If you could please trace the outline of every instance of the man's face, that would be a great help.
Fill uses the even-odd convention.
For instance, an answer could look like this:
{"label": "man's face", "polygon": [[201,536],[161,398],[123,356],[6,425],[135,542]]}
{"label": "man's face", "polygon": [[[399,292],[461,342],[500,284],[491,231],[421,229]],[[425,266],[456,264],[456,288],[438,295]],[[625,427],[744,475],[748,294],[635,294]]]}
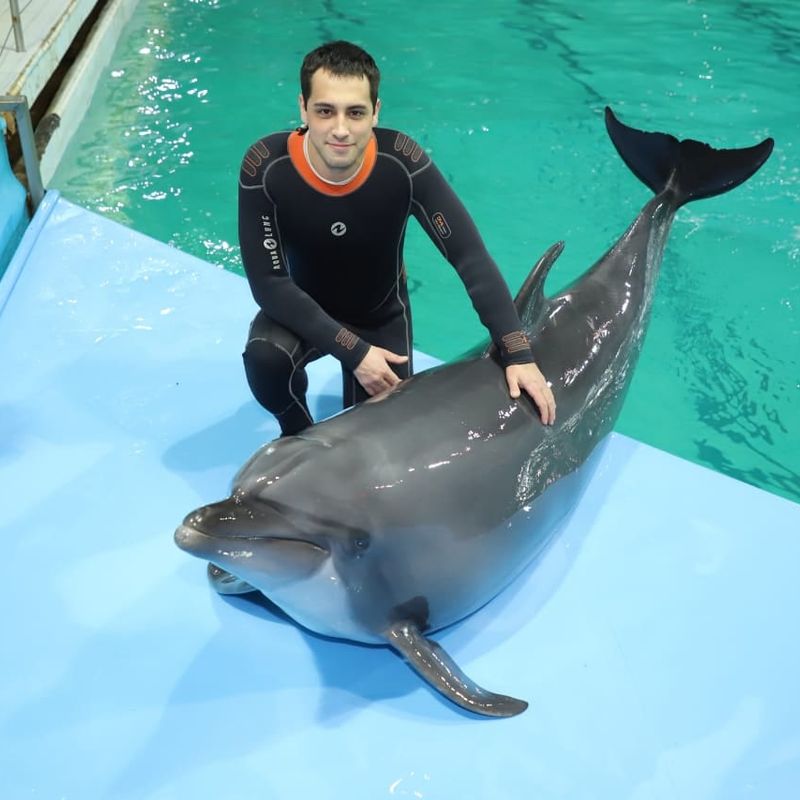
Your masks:
{"label": "man's face", "polygon": [[309,158],[316,171],[323,177],[332,181],[343,181],[355,174],[361,164],[365,149],[372,135],[372,129],[378,122],[379,100],[373,110],[367,77],[337,77],[320,68],[312,75],[310,96],[306,107],[300,95],[300,111],[302,120],[308,127],[307,133]]}

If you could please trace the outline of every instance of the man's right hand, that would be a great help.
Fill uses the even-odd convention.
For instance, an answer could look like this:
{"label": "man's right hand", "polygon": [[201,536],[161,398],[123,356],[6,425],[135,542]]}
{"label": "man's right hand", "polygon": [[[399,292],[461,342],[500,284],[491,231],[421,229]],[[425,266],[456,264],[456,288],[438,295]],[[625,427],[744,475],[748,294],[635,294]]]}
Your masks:
{"label": "man's right hand", "polygon": [[391,370],[390,364],[402,364],[408,362],[408,357],[399,355],[389,350],[375,346],[371,346],[366,355],[359,364],[354,371],[354,375],[371,397],[398,384],[401,379]]}

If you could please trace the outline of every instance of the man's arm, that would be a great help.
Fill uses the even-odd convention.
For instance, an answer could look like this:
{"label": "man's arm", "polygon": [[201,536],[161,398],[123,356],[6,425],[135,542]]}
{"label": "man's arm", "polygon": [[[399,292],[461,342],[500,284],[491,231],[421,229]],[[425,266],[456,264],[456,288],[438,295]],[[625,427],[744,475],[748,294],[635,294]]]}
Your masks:
{"label": "man's arm", "polygon": [[[259,143],[249,150],[243,162],[239,183],[239,239],[244,269],[255,301],[269,317],[288,328],[323,352],[332,354],[350,369],[355,370],[369,351],[370,345],[330,317],[315,300],[295,284],[288,272],[274,204],[265,191],[263,181],[265,166],[263,152],[269,153],[268,149]],[[260,169],[253,168],[254,160]]]}
{"label": "man's arm", "polygon": [[549,385],[537,366],[506,283],[485,245],[470,215],[432,161],[426,159],[412,175],[413,187],[413,213],[429,236],[458,273],[482,322],[487,329],[498,348],[501,360],[506,369],[506,377],[511,396],[517,398],[523,389],[531,396],[539,409],[542,422],[552,424],[555,419],[555,401]]}

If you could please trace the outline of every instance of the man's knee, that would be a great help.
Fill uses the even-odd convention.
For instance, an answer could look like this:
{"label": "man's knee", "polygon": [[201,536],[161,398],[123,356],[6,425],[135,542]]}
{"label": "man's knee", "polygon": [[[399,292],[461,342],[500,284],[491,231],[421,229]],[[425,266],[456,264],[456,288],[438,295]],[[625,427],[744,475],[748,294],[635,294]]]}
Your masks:
{"label": "man's knee", "polygon": [[244,369],[249,386],[258,402],[274,414],[279,414],[294,402],[303,403],[307,386],[307,377],[305,371],[294,358],[292,353],[278,343],[260,338],[252,338],[248,341],[243,354]]}
{"label": "man's knee", "polygon": [[291,354],[280,345],[262,338],[250,338],[247,343],[242,355],[246,371],[256,373],[279,377],[284,375],[288,377],[295,368],[295,364]]}

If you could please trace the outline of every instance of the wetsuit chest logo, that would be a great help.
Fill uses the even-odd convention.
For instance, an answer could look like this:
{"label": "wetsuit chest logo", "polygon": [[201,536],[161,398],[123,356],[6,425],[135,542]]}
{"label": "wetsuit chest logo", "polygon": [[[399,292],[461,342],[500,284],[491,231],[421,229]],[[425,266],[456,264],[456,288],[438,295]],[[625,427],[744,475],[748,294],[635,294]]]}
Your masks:
{"label": "wetsuit chest logo", "polygon": [[346,225],[342,222],[334,222],[331,226],[330,230],[332,235],[339,237],[343,236],[347,231]]}

